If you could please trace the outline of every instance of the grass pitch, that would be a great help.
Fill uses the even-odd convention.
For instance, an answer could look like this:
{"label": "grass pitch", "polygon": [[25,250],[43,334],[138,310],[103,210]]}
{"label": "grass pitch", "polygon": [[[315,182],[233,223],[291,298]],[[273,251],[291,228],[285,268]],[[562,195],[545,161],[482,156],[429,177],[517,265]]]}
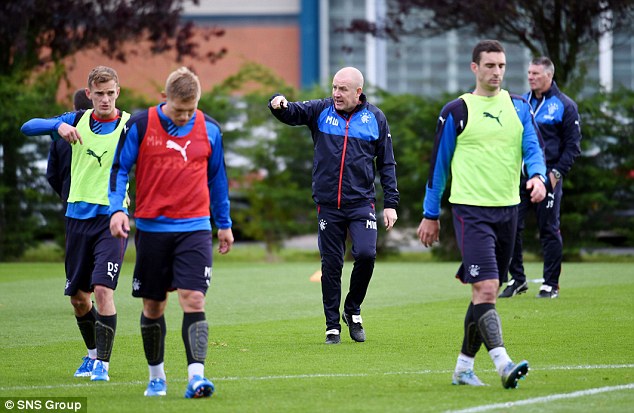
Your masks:
{"label": "grass pitch", "polygon": [[[217,385],[212,399],[185,400],[186,361],[180,332],[182,313],[172,293],[166,315],[168,332],[165,359],[169,395],[161,398],[144,398],[148,375],[139,329],[141,301],[131,297],[132,264],[126,262],[116,295],[118,324],[108,384],[71,377],[85,351],[67,296],[63,297],[64,279],[63,264],[0,264],[0,411],[9,411],[4,404],[5,398],[34,397],[88,397],[88,412],[161,412],[202,411],[225,412],[512,412],[631,411],[634,400],[634,265],[630,263],[565,263],[560,299],[551,300],[535,299],[539,284],[532,283],[527,294],[498,302],[507,350],[514,360],[528,359],[532,370],[517,390],[504,390],[484,347],[476,358],[476,372],[489,387],[451,386],[451,375],[461,343],[463,319],[471,291],[453,278],[456,263],[378,263],[362,312],[368,340],[364,343],[352,342],[344,325],[341,345],[325,346],[320,284],[308,280],[319,267],[318,262],[288,263],[242,263],[216,257],[206,308],[211,333],[205,374]],[[527,264],[529,276],[541,274],[541,264]],[[351,267],[347,262],[343,279],[345,292]]]}

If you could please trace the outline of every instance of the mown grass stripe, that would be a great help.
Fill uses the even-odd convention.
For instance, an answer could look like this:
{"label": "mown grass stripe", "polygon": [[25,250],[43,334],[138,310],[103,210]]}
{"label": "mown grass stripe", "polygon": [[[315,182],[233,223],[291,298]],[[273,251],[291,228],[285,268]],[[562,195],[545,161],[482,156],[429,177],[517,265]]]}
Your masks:
{"label": "mown grass stripe", "polygon": [[[322,378],[338,378],[361,377],[396,375],[415,375],[438,374],[450,374],[453,370],[419,370],[417,371],[383,372],[371,373],[335,373],[288,375],[253,376],[235,377],[209,377],[210,380],[219,382],[226,381],[256,381],[305,379]],[[619,369],[624,368],[634,368],[634,364],[619,364],[615,365],[594,365],[566,366],[556,366],[536,369],[531,367],[531,371],[581,370]],[[45,389],[74,388],[89,386],[95,384],[88,381],[79,383],[37,386],[20,386],[0,387],[0,391],[37,390]],[[147,381],[131,381],[121,382],[111,381],[107,386],[118,385],[136,385],[147,384]],[[170,378],[169,382],[186,382],[186,379],[174,379]]]}

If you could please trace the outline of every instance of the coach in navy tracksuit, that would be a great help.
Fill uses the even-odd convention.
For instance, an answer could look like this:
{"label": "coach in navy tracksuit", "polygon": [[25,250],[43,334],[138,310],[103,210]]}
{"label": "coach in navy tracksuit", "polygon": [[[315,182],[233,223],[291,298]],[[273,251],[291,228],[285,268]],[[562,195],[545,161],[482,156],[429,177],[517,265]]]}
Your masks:
{"label": "coach in navy tracksuit", "polygon": [[399,201],[391,136],[386,118],[379,108],[368,103],[366,97],[362,94],[363,76],[357,68],[345,67],[334,75],[331,98],[301,102],[288,102],[283,95],[274,95],[269,102],[269,108],[277,119],[289,125],[307,125],[311,131],[314,144],[314,158],[312,184],[314,201],[317,205],[318,239],[322,265],[322,294],[326,324],[326,344],[340,343],[340,325],[341,279],[347,235],[349,231],[352,241],[352,254],[355,260],[350,281],[350,289],[345,300],[342,318],[349,328],[351,338],[359,343],[365,341],[365,333],[361,324],[360,307],[365,297],[373,271],[376,254],[377,230],[375,203],[375,173],[378,169],[384,193],[384,206],[383,221],[388,231],[392,228],[397,219],[396,209]]}
{"label": "coach in navy tracksuit", "polygon": [[522,235],[526,213],[529,208],[535,208],[544,258],[543,275],[544,281],[537,296],[539,298],[557,298],[559,294],[559,281],[563,252],[563,244],[560,232],[560,209],[563,179],[570,171],[575,159],[580,153],[580,120],[576,103],[559,90],[553,79],[554,66],[551,60],[545,56],[532,60],[528,70],[528,79],[531,91],[523,96],[532,106],[538,126],[544,140],[548,177],[546,184],[547,196],[540,204],[531,204],[527,193],[523,190],[524,186],[520,185],[521,199],[518,215],[518,229],[514,253],[510,267],[510,273],[513,278],[499,297],[510,297],[525,292],[528,288],[523,264],[522,247]]}

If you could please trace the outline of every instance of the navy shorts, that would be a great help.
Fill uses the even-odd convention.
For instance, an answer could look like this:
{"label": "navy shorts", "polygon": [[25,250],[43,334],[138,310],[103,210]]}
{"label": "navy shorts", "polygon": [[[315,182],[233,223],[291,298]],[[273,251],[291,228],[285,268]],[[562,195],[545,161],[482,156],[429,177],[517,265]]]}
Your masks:
{"label": "navy shorts", "polygon": [[66,277],[65,295],[72,296],[76,295],[79,290],[91,293],[94,289],[94,285],[103,285],[113,290],[116,289],[124,255],[127,245],[127,239],[116,238],[111,235],[109,227],[110,218],[106,215],[100,215],[90,219],[82,219],[66,218],[66,257],[65,261]]}
{"label": "navy shorts", "polygon": [[361,257],[366,258],[370,256],[373,260],[376,256],[377,234],[377,225],[376,212],[373,204],[369,203],[365,205],[354,207],[338,208],[323,206],[318,206],[318,245],[322,258],[322,262],[326,261],[327,267],[332,266],[336,272],[340,272],[343,265],[347,239],[349,233],[352,244],[351,252],[354,258]]}
{"label": "navy shorts", "polygon": [[137,229],[135,237],[137,256],[133,279],[133,296],[146,298],[158,301],[165,301],[168,292],[178,289],[201,291],[205,295],[210,284],[212,273],[212,231],[174,232],[152,232],[142,231]]}
{"label": "navy shorts", "polygon": [[507,282],[509,263],[512,255],[517,227],[517,206],[503,207],[483,207],[463,205],[453,205],[454,225],[457,243],[462,255],[462,263],[456,277],[464,283],[474,283],[489,279],[497,279],[502,283]]}

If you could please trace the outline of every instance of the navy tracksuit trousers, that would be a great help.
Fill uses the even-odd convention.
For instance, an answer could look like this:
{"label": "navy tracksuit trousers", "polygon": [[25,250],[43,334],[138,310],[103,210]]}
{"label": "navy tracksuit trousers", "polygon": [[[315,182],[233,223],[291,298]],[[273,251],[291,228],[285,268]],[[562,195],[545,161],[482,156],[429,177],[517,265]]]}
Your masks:
{"label": "navy tracksuit trousers", "polygon": [[326,330],[335,329],[341,331],[340,316],[341,288],[341,279],[348,232],[352,241],[352,255],[354,259],[354,264],[351,275],[349,291],[344,302],[344,312],[351,315],[359,315],[361,305],[366,295],[368,286],[373,273],[376,255],[377,229],[376,212],[372,203],[364,206],[337,209],[330,207],[318,206],[318,244],[321,256],[322,276],[321,280],[323,304],[326,321]]}
{"label": "navy tracksuit trousers", "polygon": [[562,188],[563,180],[559,180],[554,191],[548,178],[546,184],[547,195],[545,199],[536,205],[530,202],[530,194],[526,189],[526,178],[521,178],[520,193],[521,200],[518,210],[518,228],[513,256],[510,266],[509,272],[519,285],[527,280],[523,264],[522,237],[525,226],[525,218],[529,210],[535,210],[544,262],[543,269],[544,284],[558,288],[563,252],[563,243],[560,231],[560,207],[562,196]]}

